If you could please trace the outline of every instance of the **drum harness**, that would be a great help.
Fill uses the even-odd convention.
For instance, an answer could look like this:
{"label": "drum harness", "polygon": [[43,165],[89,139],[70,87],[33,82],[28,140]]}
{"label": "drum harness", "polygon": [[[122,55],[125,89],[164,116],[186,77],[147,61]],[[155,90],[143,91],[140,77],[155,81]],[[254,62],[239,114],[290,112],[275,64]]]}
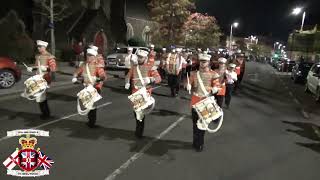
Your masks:
{"label": "drum harness", "polygon": [[[88,62],[86,65],[86,70],[89,80],[91,84],[87,85],[87,87],[86,87],[77,94],[78,98],[77,99],[77,109],[79,114],[82,115],[87,115],[93,108],[94,110],[93,104],[94,106],[94,103],[102,98],[98,93],[96,89],[93,87],[94,81],[92,77],[91,73],[89,69]],[[94,91],[96,92],[94,93],[98,96],[97,97],[93,97],[91,98],[96,98],[95,100],[91,100],[90,105],[89,103],[89,107],[84,110],[81,109],[79,96],[81,92],[86,91],[91,91],[89,90]],[[86,93],[90,93],[88,92],[83,92]]]}
{"label": "drum harness", "polygon": [[[214,129],[211,129],[207,126],[209,126],[210,122],[207,122],[201,118],[198,120],[197,124],[198,128],[202,130],[206,130],[210,133],[215,133],[221,128],[223,120],[223,111],[221,111],[222,113],[218,126]],[[197,78],[201,89],[207,98],[208,98],[210,94],[207,91],[200,76],[200,71],[198,71],[197,74]],[[202,129],[203,125],[207,128],[206,129]],[[222,108],[218,106],[220,109]]]}

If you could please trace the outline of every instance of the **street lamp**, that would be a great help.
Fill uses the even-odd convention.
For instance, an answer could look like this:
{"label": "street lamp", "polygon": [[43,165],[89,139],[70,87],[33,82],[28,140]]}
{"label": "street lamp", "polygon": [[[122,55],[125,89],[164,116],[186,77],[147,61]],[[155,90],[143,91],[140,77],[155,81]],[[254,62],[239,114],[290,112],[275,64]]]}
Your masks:
{"label": "street lamp", "polygon": [[304,12],[302,7],[297,7],[293,9],[292,14],[294,15],[298,15],[303,11],[302,19],[300,31],[301,33],[303,31],[304,23],[306,14],[305,10]]}
{"label": "street lamp", "polygon": [[230,35],[229,44],[230,48],[229,46],[231,52],[232,48],[232,39],[233,27],[237,28],[239,25],[239,23],[237,22],[235,22],[231,24],[230,31]]}
{"label": "street lamp", "polygon": [[276,46],[276,45],[280,44],[278,43],[280,42],[276,42],[275,44],[274,42],[274,50]]}

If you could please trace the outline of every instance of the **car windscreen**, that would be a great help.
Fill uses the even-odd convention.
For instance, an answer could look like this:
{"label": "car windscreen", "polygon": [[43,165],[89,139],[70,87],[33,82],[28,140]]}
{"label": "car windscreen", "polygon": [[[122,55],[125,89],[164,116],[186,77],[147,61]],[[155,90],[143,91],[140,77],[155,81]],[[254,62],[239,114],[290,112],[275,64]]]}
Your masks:
{"label": "car windscreen", "polygon": [[116,49],[116,53],[127,53],[127,48],[121,48],[117,50]]}

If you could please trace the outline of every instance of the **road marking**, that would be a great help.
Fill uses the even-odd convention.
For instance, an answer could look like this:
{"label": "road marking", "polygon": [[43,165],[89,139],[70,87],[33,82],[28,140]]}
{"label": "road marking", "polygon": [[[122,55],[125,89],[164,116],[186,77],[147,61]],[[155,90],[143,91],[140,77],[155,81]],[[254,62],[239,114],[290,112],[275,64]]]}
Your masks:
{"label": "road marking", "polygon": [[318,137],[320,137],[320,133],[319,128],[313,125],[312,124],[312,128]]}
{"label": "road marking", "polygon": [[301,104],[298,99],[294,98],[293,101],[298,105],[300,105]]}
{"label": "road marking", "polygon": [[184,120],[186,116],[181,116],[177,121],[173,123],[165,130],[161,133],[155,138],[146,145],[137,153],[136,153],[132,156],[124,163],[117,169],[112,173],[105,178],[105,180],[113,180],[115,179],[117,175],[119,175],[130,166],[130,164],[134,163],[134,161],[138,160],[143,154],[151,148],[153,144],[159,140],[168,133],[174,128],[182,121]]}
{"label": "road marking", "polygon": [[310,117],[308,113],[303,109],[302,108],[301,112],[305,119],[309,119]]}
{"label": "road marking", "polygon": [[[29,128],[32,129],[38,129],[42,127],[44,127],[48,125],[53,124],[60,121],[76,116],[80,115],[77,113],[73,113],[75,114],[68,115],[60,118],[56,120],[51,121],[37,126],[35,127]],[[98,109],[109,105],[113,103],[112,102],[109,102],[102,104],[96,107],[98,108]],[[10,137],[7,136],[0,138],[0,142],[7,139],[12,138]]]}

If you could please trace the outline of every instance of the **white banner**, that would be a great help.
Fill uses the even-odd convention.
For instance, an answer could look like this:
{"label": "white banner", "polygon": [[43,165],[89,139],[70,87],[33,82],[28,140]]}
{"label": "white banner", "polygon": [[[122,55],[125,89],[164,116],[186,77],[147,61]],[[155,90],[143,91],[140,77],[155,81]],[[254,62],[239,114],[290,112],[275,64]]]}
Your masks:
{"label": "white banner", "polygon": [[22,177],[37,177],[42,176],[49,175],[49,170],[37,170],[29,172],[18,170],[7,170],[7,175],[17,176]]}
{"label": "white banner", "polygon": [[38,130],[32,129],[21,129],[23,130],[19,130],[7,131],[7,136],[9,137],[18,136],[25,135],[30,134],[28,135],[38,136],[49,137],[49,131]]}

